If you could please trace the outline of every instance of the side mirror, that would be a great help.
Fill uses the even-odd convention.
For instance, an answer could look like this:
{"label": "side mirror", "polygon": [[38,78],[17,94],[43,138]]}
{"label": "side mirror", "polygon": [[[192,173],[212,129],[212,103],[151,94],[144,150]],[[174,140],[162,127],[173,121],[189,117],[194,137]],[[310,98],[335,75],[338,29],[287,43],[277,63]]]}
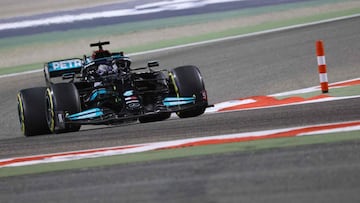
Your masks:
{"label": "side mirror", "polygon": [[148,65],[149,68],[156,67],[157,67],[159,66],[159,62],[157,61],[149,61],[147,65]]}

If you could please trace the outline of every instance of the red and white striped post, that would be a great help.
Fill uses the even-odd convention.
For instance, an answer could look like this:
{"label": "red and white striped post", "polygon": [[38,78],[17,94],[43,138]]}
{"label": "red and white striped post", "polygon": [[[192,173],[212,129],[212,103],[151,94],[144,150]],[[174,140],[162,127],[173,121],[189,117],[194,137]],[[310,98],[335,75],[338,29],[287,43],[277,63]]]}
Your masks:
{"label": "red and white striped post", "polygon": [[328,93],[328,80],[326,67],[325,54],[323,43],[321,40],[317,41],[316,43],[317,61],[319,74],[320,82],[322,93]]}

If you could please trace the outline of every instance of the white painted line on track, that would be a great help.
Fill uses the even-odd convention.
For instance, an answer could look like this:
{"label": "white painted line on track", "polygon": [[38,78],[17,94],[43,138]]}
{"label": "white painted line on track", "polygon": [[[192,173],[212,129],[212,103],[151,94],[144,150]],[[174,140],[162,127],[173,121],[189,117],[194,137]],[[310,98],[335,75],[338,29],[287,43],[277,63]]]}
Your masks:
{"label": "white painted line on track", "polygon": [[[268,96],[276,97],[287,96],[291,95],[302,94],[318,91],[321,91],[320,86],[315,86],[311,87],[302,89],[289,91],[280,93],[272,94]],[[335,82],[328,85],[331,86],[332,86],[345,83],[356,81],[360,80],[360,78],[354,78],[356,79],[352,79],[343,81]],[[332,89],[335,88],[341,88],[341,86],[337,87],[331,87]]]}
{"label": "white painted line on track", "polygon": [[4,75],[0,75],[0,79],[3,78],[13,77],[23,75],[29,74],[38,73],[44,70],[42,69],[36,69],[38,70],[24,71],[26,72],[16,73],[8,74]]}
{"label": "white painted line on track", "polygon": [[[360,16],[360,14],[356,14],[352,15],[340,17],[317,21],[309,23],[306,23],[289,26],[278,28],[262,31],[239,35],[221,38],[217,39],[209,40],[181,45],[164,48],[146,51],[129,54],[127,55],[130,56],[134,56],[143,55],[161,52],[190,47],[194,46],[198,46],[207,44],[220,42],[230,40],[243,38],[248,37],[276,32],[305,27],[319,24],[332,22],[342,20],[354,18]],[[36,73],[42,71],[42,69],[38,69],[40,70],[27,71],[27,72],[16,73],[4,75],[0,75],[0,79],[2,78],[11,77],[28,74],[32,73]]]}
{"label": "white painted line on track", "polygon": [[334,133],[347,132],[356,131],[360,131],[360,126],[349,126],[351,127],[346,127],[333,129],[325,130],[319,130],[311,132],[303,133],[298,134],[297,136],[305,136],[317,134],[325,134]]}

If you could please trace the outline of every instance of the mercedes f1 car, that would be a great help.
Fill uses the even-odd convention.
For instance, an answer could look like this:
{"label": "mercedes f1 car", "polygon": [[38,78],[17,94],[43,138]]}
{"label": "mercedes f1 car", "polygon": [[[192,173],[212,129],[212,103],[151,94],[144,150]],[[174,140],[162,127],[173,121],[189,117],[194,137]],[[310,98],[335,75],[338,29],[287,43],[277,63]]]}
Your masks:
{"label": "mercedes f1 car", "polygon": [[25,136],[30,136],[53,133],[61,133],[78,131],[82,125],[91,124],[116,124],[137,121],[141,123],[167,120],[173,112],[181,118],[195,117],[201,115],[209,105],[203,79],[198,68],[192,65],[177,67],[170,70],[155,70],[160,64],[156,61],[149,61],[146,67],[131,68],[131,59],[122,53],[124,52],[112,53],[102,48],[110,42],[97,42],[89,45],[98,48],[91,56],[48,62],[44,65],[45,87],[37,87],[20,90],[17,96],[19,119],[22,131]]}

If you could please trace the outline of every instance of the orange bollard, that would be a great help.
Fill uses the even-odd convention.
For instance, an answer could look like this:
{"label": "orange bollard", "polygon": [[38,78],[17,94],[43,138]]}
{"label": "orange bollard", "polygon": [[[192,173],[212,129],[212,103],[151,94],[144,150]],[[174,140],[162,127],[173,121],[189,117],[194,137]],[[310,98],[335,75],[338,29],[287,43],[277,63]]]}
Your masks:
{"label": "orange bollard", "polygon": [[328,80],[326,67],[325,54],[323,44],[324,43],[320,40],[316,42],[317,61],[319,74],[320,82],[322,93],[328,93]]}

